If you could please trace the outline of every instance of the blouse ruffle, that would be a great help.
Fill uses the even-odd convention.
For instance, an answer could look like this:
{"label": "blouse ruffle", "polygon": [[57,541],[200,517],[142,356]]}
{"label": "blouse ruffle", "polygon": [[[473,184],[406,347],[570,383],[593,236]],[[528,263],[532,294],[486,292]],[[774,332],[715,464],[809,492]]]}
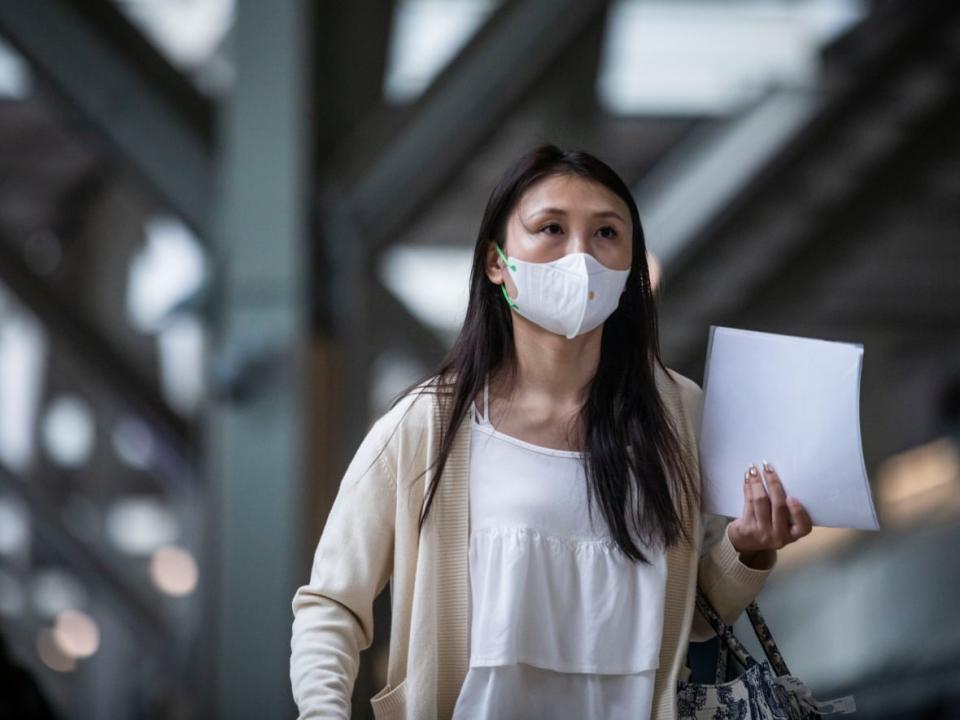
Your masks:
{"label": "blouse ruffle", "polygon": [[611,537],[569,538],[527,527],[493,526],[472,531],[469,553],[472,594],[470,666],[496,666],[524,663],[540,668],[567,673],[629,674],[655,669],[659,666],[666,568],[663,556],[652,555],[653,565],[640,565],[625,557]]}

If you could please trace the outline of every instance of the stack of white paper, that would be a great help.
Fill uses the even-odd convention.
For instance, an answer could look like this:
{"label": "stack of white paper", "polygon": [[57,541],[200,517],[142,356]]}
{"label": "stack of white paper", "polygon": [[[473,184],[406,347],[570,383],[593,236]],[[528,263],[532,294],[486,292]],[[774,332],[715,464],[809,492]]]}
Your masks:
{"label": "stack of white paper", "polygon": [[723,327],[711,326],[703,386],[704,402],[699,452],[706,512],[737,518],[743,512],[743,472],[754,462],[760,470],[763,459],[769,461],[777,471],[787,491],[803,504],[815,525],[880,530],[862,452],[859,416],[860,379],[863,355],[863,344],[838,342]]}

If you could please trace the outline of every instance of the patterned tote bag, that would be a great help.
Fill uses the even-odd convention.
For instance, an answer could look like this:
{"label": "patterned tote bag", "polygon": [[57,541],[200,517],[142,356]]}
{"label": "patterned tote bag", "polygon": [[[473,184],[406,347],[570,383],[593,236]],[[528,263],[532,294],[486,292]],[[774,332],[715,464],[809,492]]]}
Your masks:
{"label": "patterned tote bag", "polygon": [[[677,688],[679,720],[739,720],[743,719],[820,720],[822,716],[835,713],[846,714],[855,712],[854,697],[850,695],[827,701],[817,701],[806,686],[790,673],[767,626],[754,601],[745,609],[768,660],[757,662],[733,634],[732,628],[723,622],[698,586],[696,602],[697,607],[713,628],[720,640],[720,651],[717,664],[715,684],[702,684],[679,680]],[[727,675],[727,658],[730,653],[746,671],[734,680],[724,681]]]}

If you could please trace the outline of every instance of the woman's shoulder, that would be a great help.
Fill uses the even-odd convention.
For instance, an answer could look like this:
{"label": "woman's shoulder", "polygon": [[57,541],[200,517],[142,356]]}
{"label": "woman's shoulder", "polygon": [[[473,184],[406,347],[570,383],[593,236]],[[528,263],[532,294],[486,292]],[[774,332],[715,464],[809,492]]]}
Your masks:
{"label": "woman's shoulder", "polygon": [[449,391],[448,387],[441,383],[438,376],[432,376],[403,391],[401,395],[395,398],[375,422],[373,426],[380,431],[392,434],[396,430],[401,430],[405,433],[427,431],[432,427],[441,402]]}
{"label": "woman's shoulder", "polygon": [[702,401],[703,391],[701,386],[694,380],[669,367],[664,371],[659,364],[655,364],[657,384],[662,394],[680,401],[685,405],[690,405]]}
{"label": "woman's shoulder", "polygon": [[434,430],[433,418],[437,402],[432,378],[403,391],[391,401],[386,409],[371,422],[357,452],[358,456],[370,455],[382,459],[396,477],[401,457],[413,458],[431,445],[425,441]]}
{"label": "woman's shoulder", "polygon": [[704,395],[702,388],[697,382],[673,369],[668,367],[666,373],[656,364],[657,374],[657,383],[661,398],[673,416],[678,418],[693,435],[695,442],[699,443],[700,432],[703,413]]}

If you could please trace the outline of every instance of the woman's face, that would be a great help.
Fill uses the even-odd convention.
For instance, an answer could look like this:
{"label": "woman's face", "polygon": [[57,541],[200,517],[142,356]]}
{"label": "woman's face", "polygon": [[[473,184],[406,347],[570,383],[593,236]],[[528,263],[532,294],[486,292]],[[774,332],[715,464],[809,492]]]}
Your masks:
{"label": "woman's face", "polygon": [[[548,176],[526,190],[508,219],[504,249],[507,256],[530,262],[550,262],[570,253],[581,252],[589,254],[602,264],[612,269],[622,270],[629,269],[632,263],[633,227],[628,207],[620,197],[601,184],[575,175]],[[512,298],[518,294],[509,273],[503,273],[502,262],[492,241],[489,245],[487,259],[488,277],[497,284],[505,282]]]}

